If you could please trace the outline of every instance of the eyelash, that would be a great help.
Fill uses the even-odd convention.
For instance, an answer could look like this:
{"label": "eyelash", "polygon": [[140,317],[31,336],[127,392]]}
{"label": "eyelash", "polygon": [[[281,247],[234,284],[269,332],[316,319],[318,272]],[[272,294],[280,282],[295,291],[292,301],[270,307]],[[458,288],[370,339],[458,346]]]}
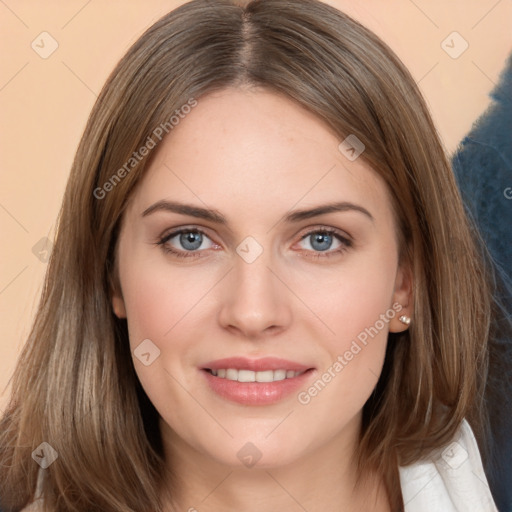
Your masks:
{"label": "eyelash", "polygon": [[[301,237],[300,240],[301,241],[310,236],[317,233],[333,235],[337,240],[341,242],[341,247],[335,250],[327,251],[314,251],[306,250],[307,253],[314,253],[307,256],[313,259],[327,258],[344,253],[354,245],[351,240],[341,235],[336,229],[330,228],[318,228],[308,232]],[[180,258],[195,258],[200,257],[196,255],[203,251],[179,251],[169,246],[165,245],[168,241],[178,235],[185,233],[199,233],[209,238],[211,238],[204,231],[198,228],[184,228],[172,232],[159,239],[156,243],[156,245],[161,246],[163,251],[166,253],[170,253]]]}

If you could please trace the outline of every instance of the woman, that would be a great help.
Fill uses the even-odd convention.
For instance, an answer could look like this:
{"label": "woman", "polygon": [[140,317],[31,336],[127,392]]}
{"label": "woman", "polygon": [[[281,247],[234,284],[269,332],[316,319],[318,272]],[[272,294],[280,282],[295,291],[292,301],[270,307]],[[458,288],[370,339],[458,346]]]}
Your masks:
{"label": "woman", "polygon": [[0,427],[1,501],[5,511],[19,510],[28,505],[59,511],[363,510],[368,511],[495,510],[473,432],[482,440],[486,425],[483,400],[492,292],[448,163],[423,100],[411,76],[390,49],[372,33],[342,13],[318,1],[253,0],[244,7],[225,1],[193,0],[160,19],[134,45],[112,73],[96,103],[79,146],[63,202],[58,233],[37,318],[13,379],[13,397]]}

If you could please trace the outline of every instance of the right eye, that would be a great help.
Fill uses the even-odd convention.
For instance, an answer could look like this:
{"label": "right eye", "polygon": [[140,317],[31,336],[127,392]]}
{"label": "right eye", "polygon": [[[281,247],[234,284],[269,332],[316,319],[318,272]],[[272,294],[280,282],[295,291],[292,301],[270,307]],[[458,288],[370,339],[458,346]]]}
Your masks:
{"label": "right eye", "polygon": [[[199,250],[206,238],[206,239],[210,240],[208,236],[201,230],[196,228],[183,228],[167,234],[156,243],[161,246],[166,253],[171,253],[179,257],[197,257],[195,253],[203,252]],[[211,246],[202,249],[212,248]],[[176,244],[180,246],[182,247],[176,247]]]}

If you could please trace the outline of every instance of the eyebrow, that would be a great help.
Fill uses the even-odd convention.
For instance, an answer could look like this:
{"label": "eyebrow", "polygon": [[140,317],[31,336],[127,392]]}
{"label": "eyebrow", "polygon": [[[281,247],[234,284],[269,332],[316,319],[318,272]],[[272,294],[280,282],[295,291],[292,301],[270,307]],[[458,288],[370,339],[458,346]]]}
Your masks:
{"label": "eyebrow", "polygon": [[[142,214],[142,218],[158,211],[172,212],[190,216],[206,220],[223,225],[227,225],[228,221],[221,213],[214,209],[208,209],[197,206],[174,201],[164,200],[160,200],[147,208]],[[288,213],[281,219],[288,223],[295,223],[328,213],[354,211],[364,214],[373,222],[374,218],[368,210],[361,206],[350,202],[335,202],[319,206],[309,209],[295,210]]]}

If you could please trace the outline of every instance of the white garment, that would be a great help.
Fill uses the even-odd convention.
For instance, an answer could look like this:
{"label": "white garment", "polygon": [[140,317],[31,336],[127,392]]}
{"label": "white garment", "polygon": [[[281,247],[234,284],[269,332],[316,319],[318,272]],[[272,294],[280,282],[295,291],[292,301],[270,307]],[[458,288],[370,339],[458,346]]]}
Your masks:
{"label": "white garment", "polygon": [[[468,422],[464,419],[462,425],[451,443],[428,460],[419,462],[403,467],[399,467],[400,481],[405,508],[405,512],[498,512],[490,491],[483,467],[477,443]],[[21,512],[36,512],[40,511],[41,497],[23,510]],[[41,495],[44,470],[39,469],[36,497]]]}
{"label": "white garment", "polygon": [[476,440],[468,422],[464,419],[462,425],[451,443],[428,460],[415,463],[411,465],[399,468],[401,485],[405,508],[405,512],[499,512],[495,504],[484,472],[481,458]]}

